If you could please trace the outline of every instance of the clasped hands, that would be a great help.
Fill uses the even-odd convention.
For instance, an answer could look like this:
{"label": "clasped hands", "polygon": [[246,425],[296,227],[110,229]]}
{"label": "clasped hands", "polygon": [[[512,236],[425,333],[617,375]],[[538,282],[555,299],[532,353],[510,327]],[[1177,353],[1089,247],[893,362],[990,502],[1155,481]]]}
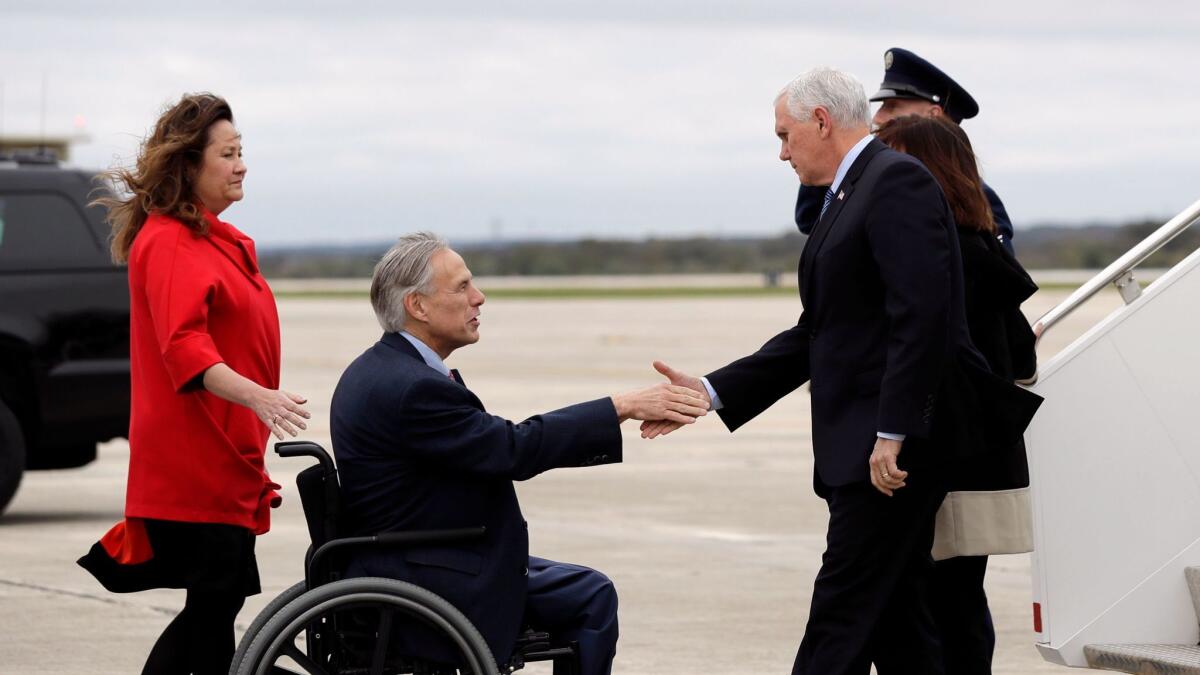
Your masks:
{"label": "clasped hands", "polygon": [[[675,428],[694,423],[696,419],[706,414],[711,406],[711,402],[701,382],[696,378],[696,386],[688,386],[677,382],[668,375],[670,383],[663,383],[611,396],[620,422],[630,419],[642,420],[643,437],[647,424],[657,423],[670,424]],[[668,367],[656,361],[655,368],[667,375],[662,369]]]}
{"label": "clasped hands", "polygon": [[[878,437],[869,460],[870,479],[873,486],[882,493],[890,497],[894,495],[895,491],[905,486],[908,472],[899,468],[897,463],[903,441]],[[711,407],[711,400],[703,383],[700,378],[687,375],[674,369],[659,361],[654,361],[654,368],[668,379],[672,388],[684,388],[704,400],[706,410]],[[643,438],[652,439],[672,432],[695,421],[694,417],[690,419],[679,419],[665,416],[660,419],[645,419],[641,425],[641,434]]]}
{"label": "clasped hands", "polygon": [[[661,374],[667,378],[672,387],[684,388],[703,401],[706,410],[711,408],[712,402],[706,388],[700,378],[687,375],[674,369],[660,361],[655,361],[652,366]],[[696,420],[684,421],[665,417],[658,419],[645,419],[642,423],[640,428],[642,438],[651,439],[668,434]]]}

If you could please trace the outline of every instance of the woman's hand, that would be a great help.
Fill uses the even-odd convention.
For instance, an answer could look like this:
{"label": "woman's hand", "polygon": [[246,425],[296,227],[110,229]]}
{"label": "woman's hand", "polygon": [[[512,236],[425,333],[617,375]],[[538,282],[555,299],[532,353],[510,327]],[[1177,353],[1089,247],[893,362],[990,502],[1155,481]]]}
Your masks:
{"label": "woman's hand", "polygon": [[302,430],[307,429],[304,420],[312,417],[301,405],[308,401],[305,397],[280,390],[267,389],[244,377],[223,363],[217,363],[206,370],[203,375],[203,387],[220,398],[250,408],[278,439],[283,439],[285,434],[295,437]]}
{"label": "woman's hand", "polygon": [[304,420],[308,419],[312,416],[300,405],[308,401],[302,396],[281,390],[272,390],[261,388],[253,396],[248,405],[278,439],[283,439],[285,433],[293,437],[297,436],[299,431],[307,428]]}

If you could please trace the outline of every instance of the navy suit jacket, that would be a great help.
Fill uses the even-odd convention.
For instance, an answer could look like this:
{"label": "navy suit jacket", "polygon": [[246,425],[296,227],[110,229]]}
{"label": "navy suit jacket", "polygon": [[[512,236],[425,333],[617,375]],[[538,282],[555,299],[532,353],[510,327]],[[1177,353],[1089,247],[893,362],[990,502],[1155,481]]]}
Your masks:
{"label": "navy suit jacket", "polygon": [[959,355],[986,370],[986,364],[970,342],[965,319],[961,262],[955,225],[947,203],[935,179],[920,162],[873,140],[851,165],[826,213],[816,223],[799,261],[800,295],[805,308],[796,326],[776,335],[757,352],[707,375],[724,406],[718,413],[730,430],[734,430],[807,381],[811,383],[813,443],[817,476],[824,485],[834,487],[869,480],[867,461],[879,431],[905,434],[913,439],[931,439],[932,424],[938,409],[938,395],[948,364]]}
{"label": "navy suit jacket", "polygon": [[426,364],[413,346],[399,333],[389,333],[347,367],[338,384],[331,403],[332,442],[340,476],[343,499],[343,528],[351,535],[415,529],[487,527],[483,538],[458,544],[374,551],[357,555],[347,567],[347,576],[377,576],[406,580],[433,591],[455,605],[479,629],[499,663],[507,663],[521,627],[527,584],[528,534],[513,485],[549,469],[621,462],[622,450],[618,419],[610,398],[570,406],[516,423],[487,413],[481,401],[459,381],[451,380]]}

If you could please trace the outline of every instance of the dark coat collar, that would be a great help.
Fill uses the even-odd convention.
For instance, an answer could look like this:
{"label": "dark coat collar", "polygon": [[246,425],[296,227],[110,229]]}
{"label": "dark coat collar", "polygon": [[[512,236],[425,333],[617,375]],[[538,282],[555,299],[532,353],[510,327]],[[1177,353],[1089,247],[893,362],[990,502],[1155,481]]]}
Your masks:
{"label": "dark coat collar", "polygon": [[411,342],[398,332],[386,332],[379,341],[383,344],[397,350],[403,354],[419,361],[423,364],[426,363],[416,348]]}
{"label": "dark coat collar", "polygon": [[[380,341],[381,343],[398,351],[405,355],[414,359],[427,367],[432,371],[441,375],[440,371],[428,366],[424,358],[413,344],[409,340],[399,333],[395,332],[389,332],[384,334]],[[465,382],[457,369],[450,368],[450,379],[465,387]]]}

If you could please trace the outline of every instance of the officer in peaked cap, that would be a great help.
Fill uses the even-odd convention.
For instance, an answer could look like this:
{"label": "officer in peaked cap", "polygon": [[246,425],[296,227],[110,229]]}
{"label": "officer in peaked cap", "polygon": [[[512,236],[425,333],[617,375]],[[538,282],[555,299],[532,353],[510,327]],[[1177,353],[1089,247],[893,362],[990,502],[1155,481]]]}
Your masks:
{"label": "officer in peaked cap", "polygon": [[[909,50],[893,47],[884,53],[884,77],[877,92],[869,100],[882,103],[872,119],[875,125],[880,126],[892,118],[905,115],[944,115],[957,123],[975,117],[979,111],[978,103],[962,86],[934,65]],[[818,219],[826,186],[801,186],[795,209],[795,220],[801,232],[807,234]],[[992,210],[1000,241],[1012,253],[1013,226],[1002,201],[990,186],[984,184],[984,191]]]}
{"label": "officer in peaked cap", "polygon": [[928,114],[935,108],[948,117],[957,123],[976,116],[979,111],[978,104],[964,88],[934,65],[910,51],[899,48],[893,48],[884,53],[885,74],[879,90],[868,100],[883,103],[874,120],[877,125],[882,123],[881,115],[887,119],[906,114]]}

